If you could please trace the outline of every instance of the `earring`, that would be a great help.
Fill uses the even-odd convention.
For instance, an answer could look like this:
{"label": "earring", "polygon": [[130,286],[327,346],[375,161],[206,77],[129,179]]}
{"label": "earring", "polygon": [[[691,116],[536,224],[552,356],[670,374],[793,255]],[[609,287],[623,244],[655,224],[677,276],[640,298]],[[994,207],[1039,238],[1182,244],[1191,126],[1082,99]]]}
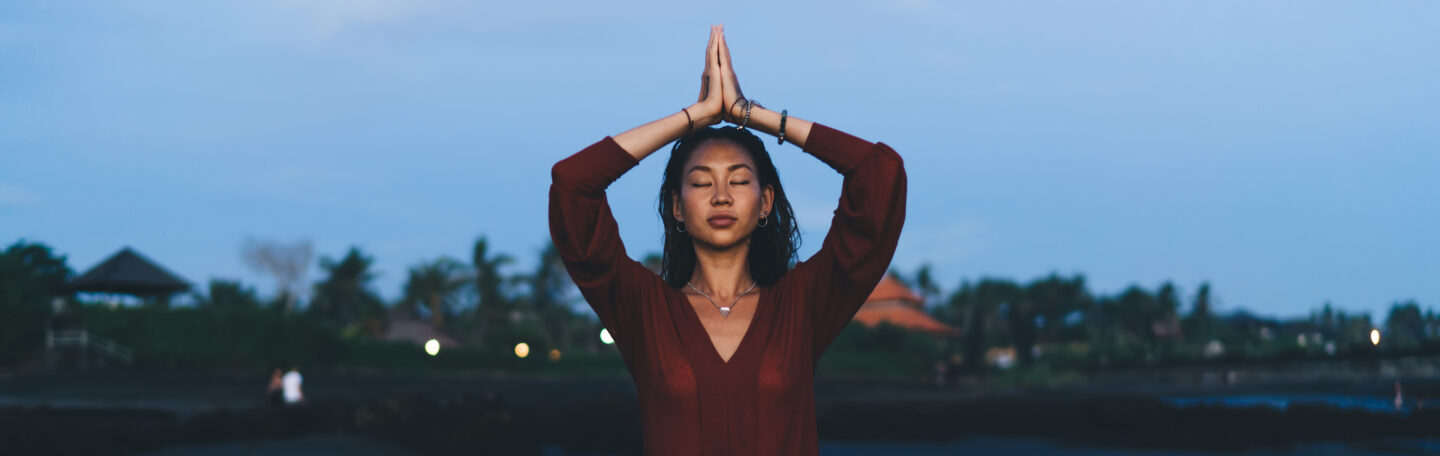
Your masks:
{"label": "earring", "polygon": [[767,226],[768,224],[768,220],[767,215],[762,215],[760,218],[758,226],[759,228],[763,228]]}
{"label": "earring", "polygon": [[682,233],[686,233],[683,222],[677,222],[676,229],[677,232]]}

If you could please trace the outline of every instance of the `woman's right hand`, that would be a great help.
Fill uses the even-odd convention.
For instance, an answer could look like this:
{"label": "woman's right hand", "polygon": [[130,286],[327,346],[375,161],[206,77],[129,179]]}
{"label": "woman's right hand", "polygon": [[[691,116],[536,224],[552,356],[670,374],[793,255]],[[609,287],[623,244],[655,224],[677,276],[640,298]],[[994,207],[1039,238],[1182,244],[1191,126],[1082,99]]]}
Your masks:
{"label": "woman's right hand", "polygon": [[702,73],[700,92],[697,102],[688,108],[695,130],[717,124],[722,120],[723,104],[723,92],[721,84],[720,55],[721,32],[719,26],[712,26],[709,41],[706,50],[705,69]]}

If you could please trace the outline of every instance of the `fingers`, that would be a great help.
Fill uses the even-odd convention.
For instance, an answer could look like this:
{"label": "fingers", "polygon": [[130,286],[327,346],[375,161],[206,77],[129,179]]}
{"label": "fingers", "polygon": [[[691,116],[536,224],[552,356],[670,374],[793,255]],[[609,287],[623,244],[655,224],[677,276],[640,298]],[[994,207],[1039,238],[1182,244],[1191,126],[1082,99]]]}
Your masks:
{"label": "fingers", "polygon": [[703,102],[709,93],[710,83],[710,78],[714,64],[717,32],[716,28],[712,25],[706,49],[705,67],[702,73],[702,78],[700,92],[696,102]]}
{"label": "fingers", "polygon": [[711,26],[709,40],[707,43],[705,64],[707,72],[714,63],[716,56],[715,50],[717,49],[717,43],[716,39],[718,32],[716,26]]}
{"label": "fingers", "polygon": [[718,44],[720,51],[719,56],[720,62],[720,66],[728,71],[734,72],[731,60],[728,45],[725,40],[723,26],[720,26],[718,34]]}
{"label": "fingers", "polygon": [[721,67],[719,57],[721,28],[718,26],[712,26],[712,28],[715,38],[713,47],[709,50],[710,60],[711,65],[707,68],[712,79],[711,87],[719,89],[721,78]]}

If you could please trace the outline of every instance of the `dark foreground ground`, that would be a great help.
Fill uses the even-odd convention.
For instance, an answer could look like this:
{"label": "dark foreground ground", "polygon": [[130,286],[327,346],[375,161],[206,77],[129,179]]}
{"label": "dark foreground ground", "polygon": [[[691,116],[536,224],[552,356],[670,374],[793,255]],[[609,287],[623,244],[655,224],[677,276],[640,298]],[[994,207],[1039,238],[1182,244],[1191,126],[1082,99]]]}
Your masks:
{"label": "dark foreground ground", "polygon": [[[639,430],[633,390],[627,378],[544,379],[485,376],[423,376],[314,373],[306,376],[307,405],[274,409],[263,405],[264,378],[246,374],[105,372],[0,376],[0,455],[51,454],[237,455],[263,454],[432,455],[475,454],[523,455],[634,454],[639,450]],[[1275,394],[1294,391],[1383,397],[1390,385],[1384,380],[1338,383],[1272,384],[1200,390],[1138,385],[1019,391],[947,389],[859,382],[821,382],[816,387],[822,455],[889,454],[900,456],[973,454],[1046,454],[1063,456],[1253,454],[1440,454],[1440,407],[1392,411],[1303,403],[1289,404],[1282,408],[1201,403],[1178,407],[1170,396]]]}

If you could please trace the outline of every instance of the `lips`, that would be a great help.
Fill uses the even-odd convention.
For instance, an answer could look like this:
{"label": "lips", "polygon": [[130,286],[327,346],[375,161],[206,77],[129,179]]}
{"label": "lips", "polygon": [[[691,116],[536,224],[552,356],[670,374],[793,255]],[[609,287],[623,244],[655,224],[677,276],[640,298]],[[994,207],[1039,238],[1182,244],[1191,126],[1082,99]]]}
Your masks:
{"label": "lips", "polygon": [[707,221],[712,227],[719,228],[725,228],[734,225],[738,219],[736,217],[727,215],[716,215],[707,219]]}

